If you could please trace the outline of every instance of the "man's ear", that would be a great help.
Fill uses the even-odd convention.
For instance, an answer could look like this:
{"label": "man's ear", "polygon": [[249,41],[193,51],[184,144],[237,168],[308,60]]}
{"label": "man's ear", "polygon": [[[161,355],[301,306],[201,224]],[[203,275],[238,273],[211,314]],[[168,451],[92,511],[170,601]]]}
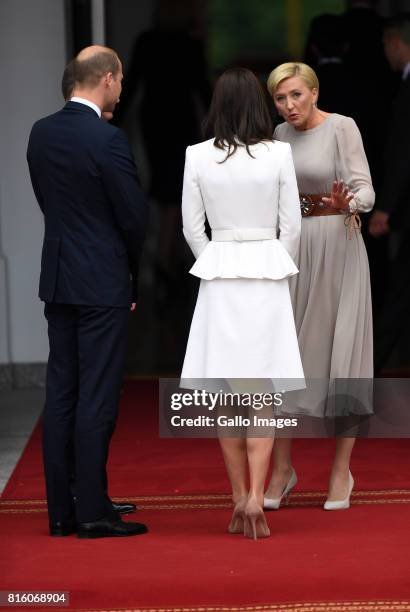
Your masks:
{"label": "man's ear", "polygon": [[113,81],[113,76],[112,72],[110,72],[105,75],[105,85],[106,87],[110,87]]}

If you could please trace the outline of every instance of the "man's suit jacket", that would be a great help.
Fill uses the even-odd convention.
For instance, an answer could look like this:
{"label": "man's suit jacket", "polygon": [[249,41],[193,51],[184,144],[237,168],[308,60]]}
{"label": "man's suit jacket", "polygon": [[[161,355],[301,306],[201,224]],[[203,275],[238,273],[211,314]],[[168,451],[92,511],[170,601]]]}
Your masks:
{"label": "man's suit jacket", "polygon": [[380,196],[377,202],[377,209],[382,210],[389,213],[389,223],[392,228],[401,231],[410,229],[410,75],[402,83],[392,107],[388,137],[385,152],[385,158],[383,184]]}
{"label": "man's suit jacket", "polygon": [[147,222],[147,205],[140,187],[134,162],[127,139],[121,130],[101,120],[93,109],[80,103],[68,102],[62,110],[35,123],[30,134],[27,155],[33,189],[46,221],[42,255],[39,297],[46,302],[112,307],[127,307],[136,299],[138,265]]}

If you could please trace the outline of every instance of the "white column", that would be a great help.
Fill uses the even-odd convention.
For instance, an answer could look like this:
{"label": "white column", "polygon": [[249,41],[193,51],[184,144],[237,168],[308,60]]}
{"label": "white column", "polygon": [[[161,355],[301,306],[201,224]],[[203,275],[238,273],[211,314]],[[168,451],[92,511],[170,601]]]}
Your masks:
{"label": "white column", "polygon": [[[62,107],[61,77],[65,62],[65,23],[64,0],[0,0],[0,56],[2,60],[2,89],[0,97],[1,136],[0,141],[0,202],[1,247],[4,258],[0,275],[0,292],[6,294],[0,301],[0,360],[14,364],[33,364],[45,362],[48,354],[48,345],[42,304],[37,297],[43,229],[43,220],[31,187],[26,160],[26,151],[29,132],[34,121]],[[9,328],[9,347],[4,332],[4,324]],[[4,270],[7,265],[8,284],[4,279]]]}
{"label": "white column", "polygon": [[91,15],[92,23],[92,43],[96,45],[106,45],[105,26],[105,0],[92,0],[92,5],[91,9],[92,17]]}

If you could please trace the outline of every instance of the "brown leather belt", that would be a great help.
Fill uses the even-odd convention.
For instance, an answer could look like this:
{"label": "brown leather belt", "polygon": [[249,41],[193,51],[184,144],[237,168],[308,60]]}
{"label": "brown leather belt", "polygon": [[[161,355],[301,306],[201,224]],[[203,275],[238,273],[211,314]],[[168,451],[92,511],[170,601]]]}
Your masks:
{"label": "brown leather belt", "polygon": [[301,213],[303,217],[312,216],[318,216],[339,215],[344,213],[344,212],[329,206],[322,202],[322,197],[330,197],[330,194],[304,194],[300,193],[299,196],[300,199]]}

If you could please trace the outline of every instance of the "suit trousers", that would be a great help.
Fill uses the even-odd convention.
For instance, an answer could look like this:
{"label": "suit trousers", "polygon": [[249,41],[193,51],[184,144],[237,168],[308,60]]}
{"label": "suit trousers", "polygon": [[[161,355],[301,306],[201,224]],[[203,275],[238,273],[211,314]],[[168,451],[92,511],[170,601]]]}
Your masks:
{"label": "suit trousers", "polygon": [[[46,397],[43,422],[43,449],[49,519],[51,523],[71,519],[74,513],[78,522],[93,522],[103,517],[114,516],[111,502],[108,496],[106,467],[110,440],[114,430],[118,411],[123,364],[127,338],[128,308],[115,308],[45,303],[45,314],[48,324],[50,351],[47,370]],[[71,488],[72,473],[75,473],[75,504]]]}

